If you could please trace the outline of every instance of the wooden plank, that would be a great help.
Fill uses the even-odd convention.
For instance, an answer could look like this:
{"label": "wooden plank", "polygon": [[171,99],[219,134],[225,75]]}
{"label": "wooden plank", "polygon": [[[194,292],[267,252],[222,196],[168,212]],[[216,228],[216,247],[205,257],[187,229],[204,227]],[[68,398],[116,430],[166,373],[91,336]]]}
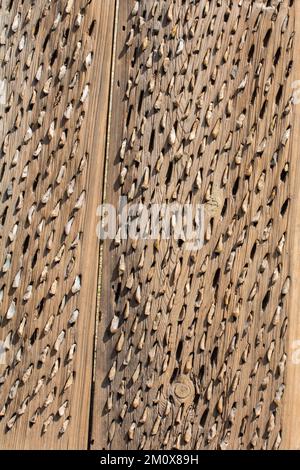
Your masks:
{"label": "wooden plank", "polygon": [[[78,0],[38,1],[29,14],[30,2],[0,1],[0,63],[0,186],[0,448],[15,449],[300,449],[299,356],[300,329],[298,288],[300,245],[298,159],[300,105],[290,103],[300,72],[296,43],[300,33],[299,2],[282,1],[202,2],[139,0]],[[102,200],[118,208],[120,196],[127,196],[130,204],[203,204],[205,212],[205,245],[194,253],[186,249],[186,240],[158,238],[107,240],[100,244],[96,236],[97,208]]]}
{"label": "wooden plank", "polygon": [[[5,363],[1,365],[0,411],[0,447],[7,449],[87,449],[88,439],[93,360],[99,243],[96,233],[97,217],[96,210],[102,199],[103,180],[114,18],[114,4],[111,0],[89,1],[84,0],[49,2],[39,0],[31,10],[31,1],[25,0],[22,5],[18,2],[1,2],[1,10],[10,28],[3,31],[1,57],[5,62],[4,74],[8,82],[7,104],[1,107],[2,144],[1,165],[1,261],[2,272],[0,283],[2,289],[0,339],[6,342]],[[17,235],[9,235],[14,227],[18,227]],[[13,185],[7,198],[2,195]],[[31,297],[27,285],[32,286]],[[11,56],[6,56],[11,45]]]}
{"label": "wooden plank", "polygon": [[[106,335],[103,337],[102,323],[104,318],[111,318],[112,314],[113,302],[111,295],[110,284],[110,275],[114,261],[112,257],[109,239],[106,243],[102,243],[100,257],[100,268],[98,306],[97,310],[98,316],[96,351],[95,364],[93,404],[91,418],[91,428],[90,447],[93,449],[100,449],[105,448],[105,435],[108,425],[107,416],[104,411],[105,411],[107,396],[103,393],[105,376],[107,372],[107,365],[110,361],[110,351],[107,347]],[[104,190],[103,202],[117,206],[117,193],[115,192],[111,172],[114,167],[114,157],[120,137],[120,129],[119,124],[124,118],[125,113],[124,109],[126,104],[122,102],[120,87],[118,85],[119,76],[115,76],[116,61],[118,60],[119,44],[115,42],[119,39],[119,35],[122,30],[122,21],[124,17],[130,13],[128,9],[128,2],[120,2],[117,0],[115,14],[113,56],[111,91],[110,116],[107,135],[108,143],[106,155],[106,176],[107,178]],[[122,79],[126,80],[126,73]]]}
{"label": "wooden plank", "polygon": [[119,3],[115,58],[106,201],[117,207],[120,196],[128,196],[130,204],[201,203],[205,206],[205,243],[202,249],[192,254],[185,248],[185,243],[174,240],[105,240],[103,248],[103,265],[92,434],[92,447],[112,449],[277,449],[281,445],[284,431],[282,398],[286,372],[287,330],[290,274],[289,231],[291,184],[290,131],[293,117],[291,113],[291,62],[293,58],[294,6],[287,2],[194,2],[141,0]]}

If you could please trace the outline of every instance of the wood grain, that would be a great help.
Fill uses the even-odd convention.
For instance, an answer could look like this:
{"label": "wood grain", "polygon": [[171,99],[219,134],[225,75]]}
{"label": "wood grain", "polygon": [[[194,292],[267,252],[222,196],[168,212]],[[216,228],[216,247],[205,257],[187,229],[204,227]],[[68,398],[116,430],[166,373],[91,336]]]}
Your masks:
{"label": "wood grain", "polygon": [[[297,431],[300,426],[300,396],[299,392],[300,376],[299,348],[300,344],[300,319],[299,315],[300,309],[300,304],[298,282],[299,276],[300,236],[300,194],[298,178],[299,172],[300,119],[300,110],[299,103],[296,101],[293,108],[294,123],[293,124],[293,133],[291,151],[291,160],[292,164],[291,171],[293,176],[292,187],[291,230],[290,247],[289,252],[292,276],[293,281],[289,303],[289,331],[288,350],[287,385],[284,404],[284,427],[282,449],[300,450],[300,437]],[[295,46],[294,53],[294,66],[293,71],[295,100],[299,95],[296,90],[299,89],[300,65],[300,59]],[[299,44],[300,36],[300,6],[299,2],[295,2],[295,44]]]}
{"label": "wood grain", "polygon": [[293,121],[291,110],[295,5],[288,2],[194,2],[196,3],[142,1],[119,2],[110,133],[112,137],[108,153],[108,180],[106,201],[117,207],[119,196],[127,196],[131,204],[202,203],[205,207],[205,242],[202,249],[192,254],[177,240],[105,241],[103,249],[103,273],[101,287],[101,313],[99,322],[92,441],[93,448],[124,449],[279,449],[284,435],[282,398],[285,392],[288,345],[287,337],[289,289],[291,276],[289,251],[292,183],[290,134]]}
{"label": "wood grain", "polygon": [[[300,38],[299,0],[226,1],[184,0],[0,0],[0,444],[0,448],[11,449],[202,450],[299,449],[300,404],[299,391],[300,376],[299,353],[300,334],[298,282],[300,249],[299,186],[300,105],[296,103],[300,64],[297,45]],[[126,196],[130,209],[159,205],[162,209],[155,237],[97,239],[98,206],[103,201],[118,209],[120,198]],[[166,209],[175,203],[203,208],[204,236],[202,249],[189,251],[185,234],[165,238],[161,222],[167,219]],[[191,223],[198,225],[194,212]],[[140,232],[148,225],[143,221]]]}
{"label": "wood grain", "polygon": [[[19,2],[1,2],[1,11],[9,28],[4,30],[1,50],[2,70],[8,80],[7,104],[1,108],[1,121],[4,125],[1,137],[2,150],[1,211],[2,216],[1,249],[1,266],[5,265],[0,282],[5,291],[1,307],[1,339],[7,340],[6,364],[1,365],[1,397],[0,448],[9,449],[86,449],[88,445],[89,417],[91,401],[96,310],[99,241],[95,230],[98,222],[97,209],[102,199],[112,48],[114,9],[111,0],[89,2],[85,0],[47,2],[40,0],[30,9],[31,1]],[[19,224],[19,229],[12,242],[7,240],[14,223]],[[28,285],[32,285],[32,295],[25,301],[23,297]],[[10,184],[14,189],[10,198],[3,197]],[[18,147],[19,160],[9,166]],[[14,280],[21,265],[21,281]],[[11,59],[4,58],[11,46]],[[14,313],[11,304],[12,300],[16,306]]]}

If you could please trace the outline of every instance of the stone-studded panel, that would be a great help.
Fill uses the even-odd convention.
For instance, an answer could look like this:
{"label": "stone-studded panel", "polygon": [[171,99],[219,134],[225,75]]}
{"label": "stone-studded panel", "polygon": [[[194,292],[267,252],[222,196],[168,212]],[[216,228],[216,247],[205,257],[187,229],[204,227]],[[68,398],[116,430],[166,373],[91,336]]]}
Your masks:
{"label": "stone-studded panel", "polygon": [[282,403],[285,387],[287,312],[287,301],[291,281],[287,251],[289,235],[290,169],[290,139],[292,128],[292,86],[294,22],[295,1],[291,0],[193,0],[119,0],[117,31],[106,201],[117,206],[120,195],[127,196],[130,203],[201,203],[205,205],[205,245],[197,253],[185,250],[185,240],[121,240],[118,234],[115,240],[104,242],[102,283],[92,442],[95,448],[118,449],[279,449],[282,438]]}
{"label": "stone-studded panel", "polygon": [[107,119],[114,9],[114,4],[108,0],[0,0],[0,94],[0,185],[0,248],[0,338],[1,342],[0,387],[0,448],[88,448],[88,424],[93,362],[95,310],[98,264],[98,243],[96,235],[96,208],[101,200],[104,146]]}

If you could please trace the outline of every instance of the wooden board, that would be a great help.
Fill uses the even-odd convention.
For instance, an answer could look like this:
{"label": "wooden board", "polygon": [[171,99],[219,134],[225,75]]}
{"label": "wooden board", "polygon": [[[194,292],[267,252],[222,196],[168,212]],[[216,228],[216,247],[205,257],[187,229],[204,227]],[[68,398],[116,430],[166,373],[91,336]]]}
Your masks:
{"label": "wooden board", "polygon": [[119,2],[118,12],[108,167],[107,202],[117,206],[120,196],[127,196],[130,204],[201,203],[205,206],[205,245],[194,254],[185,249],[185,243],[174,240],[104,241],[103,264],[92,433],[92,448],[119,449],[279,449],[284,435],[283,407],[288,349],[289,289],[291,281],[291,259],[288,247],[292,240],[290,199],[292,195],[293,166],[296,158],[291,146],[293,76],[295,3],[285,2],[158,2]]}
{"label": "wooden board", "polygon": [[[93,362],[99,243],[96,234],[97,217],[96,210],[102,199],[105,148],[112,49],[114,6],[111,0],[89,2],[85,0],[47,2],[40,0],[30,9],[31,1],[24,2],[1,2],[1,18],[10,27],[2,32],[6,43],[1,45],[1,59],[6,64],[1,70],[7,80],[7,105],[1,105],[2,143],[1,168],[1,211],[2,223],[0,256],[2,271],[0,286],[4,291],[1,307],[0,339],[6,343],[5,364],[1,365],[1,396],[0,447],[7,449],[60,449],[87,449]],[[70,318],[77,309],[79,313],[78,320],[70,325]],[[32,284],[32,295],[24,300],[28,284]],[[9,236],[15,224],[19,224],[16,236]],[[19,160],[11,164],[18,148]],[[9,187],[10,197],[4,197]],[[5,59],[10,46],[12,52]],[[44,121],[40,115],[44,110]],[[10,11],[5,9],[11,3]]]}
{"label": "wooden board", "polygon": [[[300,68],[297,46],[300,33],[299,1],[110,0],[43,0],[16,2],[0,0],[0,439],[0,449],[94,449],[119,450],[218,449],[299,449],[300,402],[298,390],[300,379],[300,333],[298,287],[300,249],[298,155],[300,126],[298,96]],[[125,195],[130,208],[149,209],[156,203],[162,210],[153,238],[112,237],[101,242],[97,236],[101,201],[116,209]],[[176,204],[202,208],[203,246],[191,251],[187,235],[164,237],[162,223],[168,219],[166,210]],[[140,223],[142,231],[153,219]]]}

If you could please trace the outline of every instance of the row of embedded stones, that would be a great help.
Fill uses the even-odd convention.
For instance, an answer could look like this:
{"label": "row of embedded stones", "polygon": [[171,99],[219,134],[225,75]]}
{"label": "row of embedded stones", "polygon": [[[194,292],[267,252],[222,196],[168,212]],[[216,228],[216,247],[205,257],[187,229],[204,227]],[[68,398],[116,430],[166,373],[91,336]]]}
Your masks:
{"label": "row of embedded stones", "polygon": [[[82,282],[78,267],[78,255],[85,198],[85,184],[87,156],[81,153],[80,134],[85,115],[84,107],[89,93],[89,79],[93,56],[88,36],[91,31],[88,19],[90,1],[81,2],[65,0],[57,14],[54,2],[46,1],[38,5],[33,1],[26,1],[19,5],[12,5],[6,16],[6,25],[2,32],[0,41],[2,64],[6,73],[7,101],[2,107],[7,125],[2,146],[2,157],[5,169],[2,175],[2,217],[3,235],[1,240],[3,257],[1,270],[0,303],[3,312],[1,330],[4,350],[8,364],[0,378],[1,388],[0,419],[5,419],[6,430],[10,430],[29,407],[35,410],[29,418],[29,425],[33,426],[41,415],[43,434],[55,420],[64,419],[58,434],[63,435],[68,426],[72,385],[75,377],[73,362],[77,341],[76,324],[79,314],[76,304]],[[78,38],[73,50],[68,48],[72,36]],[[51,39],[58,44],[54,52],[49,46]],[[14,86],[15,82],[22,83],[20,91]],[[32,359],[29,365],[25,363],[27,354]],[[18,246],[24,246],[19,256]],[[70,100],[64,105],[65,95]],[[31,195],[31,185],[34,191],[34,199]],[[31,275],[27,276],[29,264]],[[49,121],[54,112],[56,117]],[[63,315],[64,325],[59,318]],[[44,53],[40,55],[42,44]],[[63,380],[63,385],[57,386]]]}
{"label": "row of embedded stones", "polygon": [[[266,48],[276,28],[286,40],[286,60],[282,49],[278,49],[268,76],[263,60],[257,59],[257,68],[253,67],[254,46],[246,50],[250,35],[258,32],[263,18],[264,4],[256,14],[249,2],[238,2],[238,8],[249,6],[245,16],[246,24],[239,41],[237,36],[241,28],[236,10],[228,3],[227,9],[219,2],[198,2],[192,5],[185,2],[134,2],[125,48],[128,54],[133,50],[132,67],[125,92],[129,113],[120,152],[119,192],[135,202],[149,201],[147,193],[153,194],[155,175],[167,198],[168,184],[179,175],[176,191],[170,194],[173,200],[179,200],[182,186],[188,186],[191,201],[200,192],[201,201],[212,207],[216,206],[217,217],[212,216],[205,234],[206,247],[203,251],[202,264],[191,259],[193,266],[184,285],[181,313],[172,316],[177,289],[182,281],[186,262],[179,256],[172,267],[176,247],[172,246],[165,252],[166,267],[158,264],[164,253],[160,241],[146,245],[138,256],[129,255],[138,251],[138,243],[123,244],[118,233],[115,241],[118,259],[116,267],[117,277],[113,284],[116,299],[115,314],[109,326],[115,353],[108,375],[109,391],[106,409],[109,414],[108,442],[112,445],[116,437],[144,448],[158,436],[163,446],[229,446],[232,426],[239,427],[239,446],[279,448],[281,437],[278,408],[284,389],[285,351],[279,357],[274,353],[285,336],[287,321],[284,304],[291,283],[283,265],[286,236],[287,192],[289,164],[285,159],[291,130],[289,120],[291,97],[284,103],[276,87],[276,68],[285,60],[285,77],[289,76],[291,65],[288,60],[292,50],[292,33],[289,14],[279,26],[280,2],[272,2],[271,32],[263,39]],[[211,281],[222,271],[229,274],[254,229],[256,238],[253,247],[266,247],[254,264],[247,251],[244,255],[248,260],[222,294]],[[208,380],[204,386],[194,378],[198,354],[207,369],[211,353],[230,330],[230,323],[237,324],[226,349],[226,359],[218,357],[216,378]],[[249,83],[259,81],[264,92],[263,108],[250,117],[245,109],[236,112],[236,99],[249,91]],[[164,392],[169,385],[170,365],[180,337],[172,338],[172,318],[180,324],[188,325],[181,335],[188,353],[182,354],[175,368],[182,373],[171,387],[175,392],[166,398]],[[214,234],[218,229],[220,197],[214,190],[222,167],[221,186],[229,204],[233,194],[238,203],[226,208],[223,215],[232,220],[217,241]],[[241,379],[247,384],[241,406],[250,405],[254,389],[261,390],[252,416],[242,416],[236,424],[240,406],[237,397]],[[265,137],[257,144],[258,122],[272,104],[272,92],[276,99],[276,111]],[[149,126],[158,127],[163,135],[161,152],[152,144],[155,151],[145,166]],[[151,283],[157,266],[161,272],[168,271],[173,284],[155,292]],[[227,358],[241,355],[241,362],[232,372],[231,390],[235,397],[229,410],[226,390],[227,376],[234,361]],[[215,38],[213,47],[199,51],[199,30]],[[259,356],[251,361],[251,343],[243,347],[242,339],[248,331],[254,337]],[[261,308],[258,298],[262,298],[266,319],[257,330],[254,321],[255,309]],[[248,67],[240,79],[239,61],[235,56],[230,67],[233,48],[240,57],[248,57]],[[183,82],[192,102],[186,113],[178,88]],[[200,71],[192,76],[190,65],[192,61],[190,44],[195,46]],[[224,118],[219,109],[231,120],[232,126],[227,135],[221,137]],[[185,120],[189,114],[196,118],[185,133],[179,119]],[[140,89],[144,105],[140,105],[132,126],[130,116],[137,104]],[[238,147],[235,135],[244,128],[251,129]],[[195,306],[195,315],[188,324],[184,322],[190,303]],[[248,443],[244,442],[250,420],[256,424]],[[226,17],[227,30],[221,31],[216,26],[220,16]],[[200,74],[206,73],[206,84],[198,97]],[[195,389],[200,397],[200,405],[191,410]],[[262,161],[262,170],[259,174],[255,160],[248,161],[251,154]],[[167,184],[165,168],[173,160],[172,174]],[[212,260],[226,252],[230,256],[216,265]],[[207,312],[201,310],[206,295],[211,301]],[[196,322],[200,312],[205,317],[204,328]],[[210,84],[216,86],[215,98],[210,100]],[[222,52],[218,64],[213,69],[214,55]],[[217,141],[214,159],[208,148]],[[224,82],[220,82],[221,68],[227,68]],[[188,147],[194,144],[197,149],[190,157]],[[199,434],[197,424],[200,417],[204,428]],[[164,75],[169,79],[168,86],[162,89]],[[241,176],[233,180],[230,174],[236,170]],[[229,33],[231,13],[236,19]],[[258,208],[254,215],[249,215],[251,205]],[[164,312],[161,297],[167,295]],[[155,44],[155,34],[164,31],[164,37],[158,36]],[[279,179],[274,168],[281,167]],[[252,105],[258,96],[254,89]],[[242,321],[247,324],[240,335]],[[248,20],[254,24],[254,28],[247,27]],[[230,318],[222,317],[224,308]],[[204,173],[208,166],[212,177]],[[279,204],[282,192],[286,198]],[[141,276],[145,265],[148,273]],[[273,180],[274,186],[270,189],[269,180]],[[249,275],[255,280],[250,286]],[[267,329],[277,332],[267,335]],[[154,116],[155,123],[150,121],[149,116]],[[244,228],[239,224],[245,218]],[[234,87],[234,94],[227,93]],[[275,215],[267,219],[269,212]],[[178,74],[184,77],[180,82]]]}

